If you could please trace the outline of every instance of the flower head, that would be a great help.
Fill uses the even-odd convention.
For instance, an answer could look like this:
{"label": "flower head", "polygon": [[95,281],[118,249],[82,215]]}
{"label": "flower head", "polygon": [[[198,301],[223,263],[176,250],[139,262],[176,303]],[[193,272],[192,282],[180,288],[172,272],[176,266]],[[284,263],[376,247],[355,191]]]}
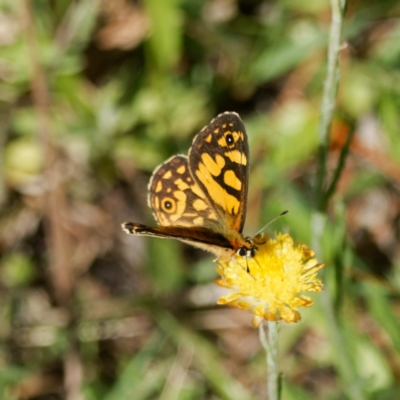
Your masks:
{"label": "flower head", "polygon": [[266,234],[255,236],[254,242],[259,249],[254,258],[246,258],[238,255],[233,257],[228,261],[217,261],[218,265],[217,272],[222,276],[215,283],[231,290],[229,293],[219,299],[217,304],[225,304],[247,310],[254,314],[252,322],[253,327],[257,327],[263,319],[273,321],[298,322],[301,318],[298,307],[309,307],[314,303],[310,297],[300,294],[302,292],[321,292],[323,283],[317,277],[317,271],[323,267],[314,257],[314,253],[304,245],[294,245],[293,240],[289,234],[277,234],[275,239],[269,238]]}

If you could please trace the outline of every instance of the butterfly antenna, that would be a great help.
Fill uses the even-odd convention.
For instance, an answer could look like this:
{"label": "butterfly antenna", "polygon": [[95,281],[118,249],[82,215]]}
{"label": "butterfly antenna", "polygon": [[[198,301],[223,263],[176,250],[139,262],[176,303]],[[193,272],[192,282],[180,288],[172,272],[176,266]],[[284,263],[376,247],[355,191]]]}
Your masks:
{"label": "butterfly antenna", "polygon": [[271,224],[289,212],[289,210],[285,210],[276,217],[269,222],[261,229],[253,236],[256,236],[262,232]]}

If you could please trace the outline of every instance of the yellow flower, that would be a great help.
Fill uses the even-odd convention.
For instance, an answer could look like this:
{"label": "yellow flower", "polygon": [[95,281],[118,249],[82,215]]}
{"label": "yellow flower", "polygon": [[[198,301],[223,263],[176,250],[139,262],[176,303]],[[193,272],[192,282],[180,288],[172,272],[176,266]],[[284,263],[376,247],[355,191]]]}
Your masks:
{"label": "yellow flower", "polygon": [[317,273],[323,266],[313,257],[314,253],[304,245],[294,245],[293,240],[289,234],[277,234],[275,240],[263,234],[255,237],[254,242],[259,249],[254,258],[246,258],[238,255],[227,261],[217,261],[218,265],[217,271],[222,277],[215,282],[219,285],[232,290],[218,300],[218,304],[223,304],[247,310],[254,314],[252,322],[253,327],[257,327],[263,319],[273,321],[298,322],[301,318],[298,307],[310,307],[313,303],[312,299],[299,293],[304,292],[321,292],[323,283],[316,277]]}

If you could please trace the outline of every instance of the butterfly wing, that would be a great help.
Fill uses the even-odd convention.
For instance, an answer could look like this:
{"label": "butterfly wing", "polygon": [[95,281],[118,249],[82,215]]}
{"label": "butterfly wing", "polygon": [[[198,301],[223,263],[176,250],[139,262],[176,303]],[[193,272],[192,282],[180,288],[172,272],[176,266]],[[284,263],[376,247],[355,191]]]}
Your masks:
{"label": "butterfly wing", "polygon": [[154,216],[158,223],[164,227],[171,226],[189,227],[198,226],[212,228],[218,221],[217,215],[213,209],[209,204],[208,199],[194,180],[189,170],[188,157],[183,155],[175,155],[156,168],[149,183],[148,190],[148,206],[153,209]]}
{"label": "butterfly wing", "polygon": [[245,220],[249,166],[248,164],[249,156],[247,137],[243,123],[237,113],[225,113],[218,116],[195,137],[188,156],[178,155],[172,157],[155,169],[149,184],[148,205],[153,209],[154,217],[161,226],[154,228],[131,222],[122,223],[123,230],[130,234],[151,236],[177,239],[213,253],[219,257],[229,257],[240,248],[250,246],[241,234]]}
{"label": "butterfly wing", "polygon": [[130,222],[126,222],[121,225],[125,233],[142,236],[150,236],[168,239],[176,239],[202,249],[210,252],[214,254],[218,257],[227,257],[231,256],[234,250],[234,246],[221,234],[206,228],[193,226],[189,227],[176,226],[150,227],[141,224]]}
{"label": "butterfly wing", "polygon": [[208,199],[208,204],[212,204],[221,225],[241,233],[244,225],[246,212],[249,168],[249,151],[246,131],[239,115],[233,112],[226,112],[219,115],[200,131],[193,141],[192,147],[189,151],[189,165],[192,177]]}

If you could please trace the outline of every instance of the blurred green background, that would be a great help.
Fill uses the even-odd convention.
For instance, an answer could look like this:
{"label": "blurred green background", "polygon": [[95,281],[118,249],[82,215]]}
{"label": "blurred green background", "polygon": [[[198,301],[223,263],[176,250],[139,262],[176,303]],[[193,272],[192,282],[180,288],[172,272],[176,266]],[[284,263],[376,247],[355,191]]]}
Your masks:
{"label": "blurred green background", "polygon": [[[125,220],[155,224],[146,203],[147,183],[154,166],[176,153],[186,154],[194,135],[219,112],[236,111],[242,116],[249,136],[251,157],[249,200],[245,233],[251,235],[286,208],[291,212],[268,228],[268,232],[287,231],[298,241],[312,245],[312,218],[316,217],[315,186],[317,165],[319,109],[326,69],[326,52],[330,21],[330,2],[323,0],[162,0],[0,1],[0,398],[6,400],[241,399],[266,399],[266,360],[247,312],[214,305],[222,291],[214,284],[215,267],[209,255],[177,242],[126,236],[119,226]],[[322,260],[326,265],[323,277],[342,337],[333,337],[330,318],[316,294],[314,307],[302,311],[302,322],[280,326],[280,370],[283,374],[282,399],[400,399],[400,6],[398,1],[351,0],[348,5],[341,56],[341,82],[329,149],[327,179],[331,178],[348,134],[354,131],[347,162],[328,207]],[[348,374],[362,390],[362,396],[353,396]],[[342,354],[352,361],[344,366]]]}

